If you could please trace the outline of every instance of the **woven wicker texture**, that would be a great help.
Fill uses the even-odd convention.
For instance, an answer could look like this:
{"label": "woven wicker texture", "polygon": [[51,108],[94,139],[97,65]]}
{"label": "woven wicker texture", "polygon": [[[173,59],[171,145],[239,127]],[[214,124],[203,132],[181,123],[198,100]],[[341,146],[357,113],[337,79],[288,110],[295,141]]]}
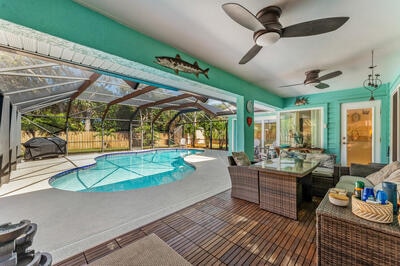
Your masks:
{"label": "woven wicker texture", "polygon": [[392,203],[388,202],[389,203],[384,205],[380,204],[375,204],[362,201],[358,199],[353,196],[352,199],[352,212],[356,215],[364,219],[375,222],[382,223],[392,223],[393,221],[393,207]]}
{"label": "woven wicker texture", "polygon": [[260,171],[259,175],[260,189],[260,208],[297,220],[297,205],[301,202],[302,194],[302,186],[297,182],[297,178],[283,173],[275,173],[273,174]]}
{"label": "woven wicker texture", "polygon": [[231,196],[237,198],[249,201],[255,203],[259,204],[259,190],[258,171],[250,168],[246,166],[229,166],[228,168],[230,175],[232,187],[231,192]]}
{"label": "woven wicker texture", "polygon": [[392,224],[383,224],[369,221],[358,217],[352,213],[351,206],[343,207],[336,206],[330,203],[327,194],[316,209],[317,219],[317,243],[318,265],[399,265],[400,259],[400,229],[396,215]]}

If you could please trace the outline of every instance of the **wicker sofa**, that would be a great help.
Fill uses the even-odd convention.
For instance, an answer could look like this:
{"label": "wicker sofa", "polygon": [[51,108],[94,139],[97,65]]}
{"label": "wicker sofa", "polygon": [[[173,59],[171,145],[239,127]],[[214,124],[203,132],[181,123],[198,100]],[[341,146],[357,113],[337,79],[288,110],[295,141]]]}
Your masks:
{"label": "wicker sofa", "polygon": [[[331,204],[327,193],[316,210],[317,248],[318,265],[399,265],[400,259],[400,229],[398,216],[394,215],[392,223],[388,224],[373,222],[359,217],[353,214],[352,209],[352,203],[345,207],[341,207]],[[335,166],[335,179],[336,187],[346,189],[349,193],[353,192],[355,181],[363,181],[366,186],[378,189],[381,183],[385,181],[397,183],[400,187],[400,162],[396,161],[387,165],[374,163],[365,165],[361,164],[351,164],[350,167],[344,166]]]}
{"label": "wicker sofa", "polygon": [[365,187],[374,187],[376,190],[381,188],[380,186],[383,181],[387,181],[397,183],[400,187],[400,162],[396,161],[387,165],[378,163],[362,164],[351,164],[350,167],[344,166],[336,166],[338,175],[335,175],[335,187],[344,189],[348,192],[353,192],[355,181],[361,181],[365,183]]}

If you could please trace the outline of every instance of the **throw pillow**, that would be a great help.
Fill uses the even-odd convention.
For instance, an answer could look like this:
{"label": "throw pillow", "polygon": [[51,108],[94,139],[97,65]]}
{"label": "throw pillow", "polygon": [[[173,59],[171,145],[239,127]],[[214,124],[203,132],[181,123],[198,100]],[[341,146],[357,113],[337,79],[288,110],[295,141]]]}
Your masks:
{"label": "throw pillow", "polygon": [[232,156],[234,160],[238,166],[247,166],[251,165],[251,163],[247,155],[243,152],[232,152]]}
{"label": "throw pillow", "polygon": [[370,181],[372,184],[376,185],[380,183],[385,179],[392,173],[397,170],[400,169],[400,163],[399,161],[395,161],[387,165],[380,170],[367,176],[366,175],[366,179]]}
{"label": "throw pillow", "polygon": [[399,169],[397,170],[396,170],[387,177],[384,181],[396,183],[400,183],[400,169]]}

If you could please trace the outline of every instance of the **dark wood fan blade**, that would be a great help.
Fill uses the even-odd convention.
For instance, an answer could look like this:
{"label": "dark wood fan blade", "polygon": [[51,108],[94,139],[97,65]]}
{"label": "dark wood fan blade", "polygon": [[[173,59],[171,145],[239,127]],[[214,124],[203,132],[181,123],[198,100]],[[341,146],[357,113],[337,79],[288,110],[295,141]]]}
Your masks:
{"label": "dark wood fan blade", "polygon": [[329,73],[318,78],[321,81],[333,78],[338,76],[342,74],[342,71],[336,71]]}
{"label": "dark wood fan blade", "polygon": [[222,8],[226,13],[229,17],[239,24],[248,29],[253,31],[257,31],[265,28],[259,20],[249,11],[244,7],[238,4],[234,3],[227,3],[222,5]]}
{"label": "dark wood fan blade", "polygon": [[281,37],[298,37],[316,35],[325,33],[336,30],[344,24],[350,17],[332,17],[330,18],[326,18],[314,20],[293,25],[283,28]]}
{"label": "dark wood fan blade", "polygon": [[239,64],[245,64],[249,61],[261,50],[262,46],[254,45],[244,56],[240,61]]}
{"label": "dark wood fan blade", "polygon": [[304,85],[304,83],[299,83],[297,84],[293,84],[289,85],[279,86],[279,88],[289,87],[301,85]]}
{"label": "dark wood fan blade", "polygon": [[315,88],[321,89],[325,89],[329,87],[329,85],[325,83],[320,83],[314,87],[317,87]]}

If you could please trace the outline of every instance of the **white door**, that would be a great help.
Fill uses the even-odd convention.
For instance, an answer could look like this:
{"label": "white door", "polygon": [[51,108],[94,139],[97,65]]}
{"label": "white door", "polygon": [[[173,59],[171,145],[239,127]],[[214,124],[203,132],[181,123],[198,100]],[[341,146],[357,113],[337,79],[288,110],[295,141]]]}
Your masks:
{"label": "white door", "polygon": [[349,103],[345,103],[341,105],[341,165],[349,165],[352,163],[360,163],[365,164],[373,162],[380,162],[380,101],[376,100],[372,101]]}

